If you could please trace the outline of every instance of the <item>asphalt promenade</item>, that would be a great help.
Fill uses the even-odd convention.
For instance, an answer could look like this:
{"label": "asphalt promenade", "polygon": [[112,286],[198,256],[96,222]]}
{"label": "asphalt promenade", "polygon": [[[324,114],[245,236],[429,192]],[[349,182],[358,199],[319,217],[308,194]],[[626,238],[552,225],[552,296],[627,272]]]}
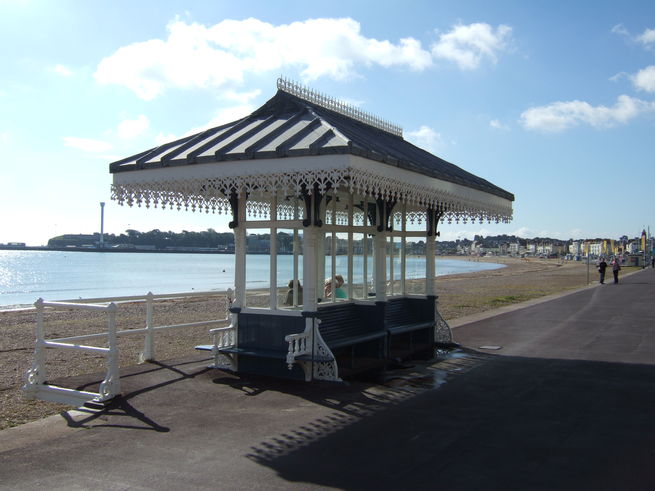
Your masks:
{"label": "asphalt promenade", "polygon": [[[0,432],[0,489],[328,489],[539,490],[655,490],[655,270],[646,269],[622,278],[620,283],[594,286],[564,296],[460,325],[454,329],[455,339],[464,347],[440,361],[406,369],[386,386],[357,382],[346,385],[293,383],[260,377],[241,377],[206,368],[208,361],[199,356],[125,369],[122,379],[124,396],[112,407],[98,413],[72,412]],[[68,382],[92,388],[98,377],[86,376]]]}

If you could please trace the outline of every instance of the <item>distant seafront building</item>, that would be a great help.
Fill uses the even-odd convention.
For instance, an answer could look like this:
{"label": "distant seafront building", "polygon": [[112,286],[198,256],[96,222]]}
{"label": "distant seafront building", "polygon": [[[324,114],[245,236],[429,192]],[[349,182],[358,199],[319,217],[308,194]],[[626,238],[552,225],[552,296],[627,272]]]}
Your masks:
{"label": "distant seafront building", "polygon": [[[112,198],[122,204],[225,213],[230,216],[235,245],[235,297],[232,306],[232,325],[214,340],[215,361],[226,363],[236,371],[311,379],[338,380],[343,370],[361,370],[366,363],[386,364],[387,360],[432,348],[435,342],[451,340],[449,328],[436,309],[435,280],[435,254],[438,223],[477,221],[509,222],[512,216],[513,194],[405,141],[399,127],[292,82],[280,78],[275,96],[247,117],[145,151],[109,165],[113,177]],[[280,229],[293,235],[293,278],[277,279],[277,241],[271,240],[267,247],[270,258],[269,302],[264,306],[252,302],[245,289],[249,260],[245,240],[250,230],[267,231],[273,239]],[[426,258],[424,271],[412,281],[405,256],[419,247]],[[293,285],[302,282],[302,300],[295,288],[281,299],[277,286],[280,280]],[[342,298],[334,298],[336,274],[344,276]],[[340,239],[345,246],[346,262],[337,261]],[[355,253],[357,243],[362,244],[360,256]]]}

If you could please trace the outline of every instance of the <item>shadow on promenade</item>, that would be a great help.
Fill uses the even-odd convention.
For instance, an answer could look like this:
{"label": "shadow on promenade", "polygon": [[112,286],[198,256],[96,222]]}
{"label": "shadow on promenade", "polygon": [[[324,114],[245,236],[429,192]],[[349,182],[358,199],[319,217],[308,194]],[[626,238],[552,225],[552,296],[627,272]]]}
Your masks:
{"label": "shadow on promenade", "polygon": [[254,445],[248,458],[277,472],[283,480],[346,489],[641,489],[651,489],[655,478],[655,468],[652,464],[655,446],[655,421],[650,410],[655,404],[655,366],[598,362],[493,356],[486,362],[436,389],[423,392],[361,418],[339,413]]}
{"label": "shadow on promenade", "polygon": [[[121,380],[123,384],[131,378],[157,377],[162,378],[161,372],[166,372],[169,376],[165,376],[163,381],[146,385],[134,390],[128,391],[116,397],[104,405],[91,403],[86,407],[79,408],[75,418],[68,412],[62,412],[61,416],[65,419],[69,427],[74,428],[106,427],[145,430],[153,430],[157,432],[169,432],[170,428],[160,425],[130,403],[130,400],[142,394],[160,389],[198,376],[211,370],[209,367],[197,371],[198,360],[191,361],[174,361],[167,363],[156,361],[151,361],[143,365],[121,370]],[[96,374],[67,378],[63,385],[76,385],[76,390],[98,391],[102,378]],[[78,413],[86,413],[82,418]],[[109,416],[114,416],[110,422]]]}

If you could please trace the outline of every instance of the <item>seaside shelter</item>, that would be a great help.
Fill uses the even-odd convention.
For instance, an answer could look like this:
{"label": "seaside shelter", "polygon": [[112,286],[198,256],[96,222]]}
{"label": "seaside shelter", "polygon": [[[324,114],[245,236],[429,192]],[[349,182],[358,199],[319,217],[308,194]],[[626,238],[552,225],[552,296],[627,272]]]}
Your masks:
{"label": "seaside shelter", "polygon": [[[235,241],[234,295],[230,326],[212,330],[212,344],[204,347],[213,352],[216,364],[236,371],[302,379],[339,380],[355,372],[383,367],[388,363],[433,351],[435,344],[452,342],[450,328],[438,313],[435,290],[435,243],[438,223],[477,221],[508,222],[512,215],[512,194],[402,139],[402,128],[290,81],[280,78],[276,95],[247,117],[153,148],[109,165],[113,175],[112,198],[121,205],[156,207],[228,214]],[[268,272],[269,283],[254,290],[248,279],[263,269]]]}

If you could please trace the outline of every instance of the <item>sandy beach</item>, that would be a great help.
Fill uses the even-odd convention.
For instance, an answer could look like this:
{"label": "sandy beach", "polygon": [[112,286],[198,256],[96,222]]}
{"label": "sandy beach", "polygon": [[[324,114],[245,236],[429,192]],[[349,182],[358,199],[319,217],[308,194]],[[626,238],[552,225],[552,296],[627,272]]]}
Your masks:
{"label": "sandy beach", "polygon": [[[494,270],[440,277],[436,280],[440,311],[445,319],[450,320],[530,300],[538,297],[587,286],[587,264],[578,262],[561,262],[556,260],[503,258],[464,259],[503,263],[505,267]],[[0,430],[57,413],[68,408],[62,405],[24,399],[20,390],[33,359],[35,310],[0,311]],[[157,302],[154,312],[154,325],[168,325],[223,318],[226,306],[224,297],[208,299],[194,298]],[[102,314],[76,311],[59,311],[46,314],[46,338],[64,337],[105,331],[107,321]],[[208,327],[179,329],[158,333],[156,340],[156,359],[161,360],[197,356],[194,345],[209,343]],[[48,350],[48,379],[53,380],[62,377],[105,371],[104,358],[89,354],[64,350]],[[120,305],[117,318],[118,329],[135,329],[145,326],[145,305],[141,303],[126,303]],[[143,348],[143,336],[124,336],[119,341],[121,367],[135,365]],[[590,281],[597,281],[595,268],[591,266]],[[625,273],[632,268],[624,268]]]}

